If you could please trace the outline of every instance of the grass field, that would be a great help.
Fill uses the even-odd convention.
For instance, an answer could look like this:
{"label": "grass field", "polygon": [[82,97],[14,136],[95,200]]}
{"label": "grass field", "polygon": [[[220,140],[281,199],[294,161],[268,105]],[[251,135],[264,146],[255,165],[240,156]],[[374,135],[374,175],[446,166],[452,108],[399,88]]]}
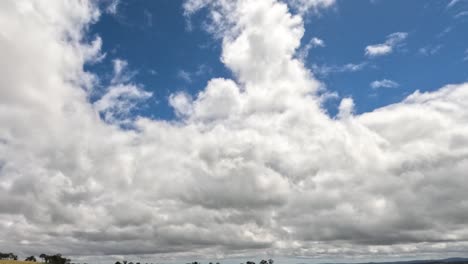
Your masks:
{"label": "grass field", "polygon": [[41,262],[35,262],[23,261],[17,260],[19,261],[11,260],[0,260],[0,264],[44,264]]}

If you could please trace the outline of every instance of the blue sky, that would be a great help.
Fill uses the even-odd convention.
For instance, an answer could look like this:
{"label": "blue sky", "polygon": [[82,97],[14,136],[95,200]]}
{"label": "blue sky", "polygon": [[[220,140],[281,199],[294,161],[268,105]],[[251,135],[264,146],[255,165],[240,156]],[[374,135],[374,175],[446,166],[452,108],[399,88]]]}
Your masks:
{"label": "blue sky", "polygon": [[[455,1],[450,5],[450,1],[401,0],[387,1],[379,0],[369,1],[365,0],[347,1],[341,0],[332,9],[320,10],[320,14],[309,14],[305,16],[305,34],[301,41],[303,49],[314,37],[322,40],[323,45],[311,47],[304,63],[327,88],[327,92],[336,92],[339,97],[325,102],[325,107],[331,116],[336,115],[340,97],[350,97],[354,99],[357,113],[367,112],[382,106],[398,102],[416,90],[432,91],[446,84],[468,81],[468,24],[468,1]],[[100,35],[103,40],[102,51],[107,55],[102,62],[87,66],[90,70],[111,78],[114,58],[128,61],[130,70],[135,72],[132,82],[143,85],[145,90],[153,92],[154,96],[135,113],[158,119],[172,119],[176,117],[167,102],[169,94],[178,91],[184,91],[194,96],[205,87],[208,80],[215,77],[232,77],[231,72],[220,62],[221,43],[204,29],[206,9],[189,19],[183,16],[182,1],[147,1],[120,2],[117,6],[117,13],[104,13],[98,22],[91,26],[90,36]],[[407,32],[407,37],[388,54],[373,57],[365,56],[365,46],[384,43],[389,35],[396,32]],[[392,81],[391,87],[372,87],[371,82]],[[103,78],[103,88],[107,79]]]}

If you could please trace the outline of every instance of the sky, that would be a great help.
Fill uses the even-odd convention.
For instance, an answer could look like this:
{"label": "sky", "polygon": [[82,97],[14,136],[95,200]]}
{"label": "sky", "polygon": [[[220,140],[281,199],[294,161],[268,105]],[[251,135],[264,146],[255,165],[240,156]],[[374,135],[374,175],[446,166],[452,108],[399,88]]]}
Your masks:
{"label": "sky", "polygon": [[376,0],[244,0],[122,1],[0,0],[0,243],[1,252],[14,252],[22,257],[44,253],[61,253],[76,262],[107,263],[127,259],[158,263],[184,263],[191,260],[237,263],[271,257],[282,263],[350,262],[467,256],[468,245],[468,1]]}

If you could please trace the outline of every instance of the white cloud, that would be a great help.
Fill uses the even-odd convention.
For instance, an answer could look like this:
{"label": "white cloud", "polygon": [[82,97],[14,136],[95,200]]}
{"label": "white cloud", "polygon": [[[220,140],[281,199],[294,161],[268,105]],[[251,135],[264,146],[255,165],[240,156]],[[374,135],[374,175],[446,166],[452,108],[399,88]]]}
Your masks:
{"label": "white cloud", "polygon": [[463,17],[468,16],[468,11],[462,11],[458,13],[453,17],[456,19],[462,18]]}
{"label": "white cloud", "polygon": [[118,11],[118,7],[120,3],[120,0],[111,0],[109,4],[106,8],[106,12],[114,15],[117,14]]}
{"label": "white cloud", "polygon": [[400,85],[396,82],[391,80],[385,79],[381,79],[383,80],[377,80],[370,83],[370,85],[373,89],[384,88],[395,88],[399,86]]}
{"label": "white cloud", "polygon": [[192,100],[191,96],[186,93],[182,92],[177,92],[179,93],[172,94],[170,95],[169,100],[169,104],[173,107],[176,112],[176,115],[180,117],[185,117],[191,115],[193,111],[192,103],[193,99]]}
{"label": "white cloud", "polygon": [[177,77],[182,80],[183,80],[188,83],[191,83],[193,81],[192,78],[191,73],[190,73],[187,71],[180,69],[177,73]]}
{"label": "white cloud", "polygon": [[461,1],[459,0],[452,0],[447,4],[447,8],[450,8],[454,6]]}
{"label": "white cloud", "polygon": [[436,54],[441,50],[443,46],[441,45],[436,45],[434,46],[427,46],[423,47],[418,50],[419,54],[426,56],[431,56]]}
{"label": "white cloud", "polygon": [[294,8],[300,12],[298,13],[305,13],[311,10],[317,13],[319,9],[328,8],[334,5],[335,4],[335,0],[288,0],[287,2]]}
{"label": "white cloud", "polygon": [[[83,71],[83,65],[99,53],[84,37],[87,26],[98,17],[97,7],[86,1],[12,1],[0,1],[0,58],[0,127],[0,231],[8,240],[0,240],[0,248],[25,255],[46,252],[86,255],[158,254],[159,259],[196,258],[263,255],[338,258],[344,256],[376,258],[393,254],[404,257],[422,254],[428,257],[466,252],[468,245],[467,212],[468,172],[468,84],[450,85],[433,92],[415,92],[401,102],[363,114],[354,114],[352,98],[341,100],[338,118],[330,118],[321,107],[321,85],[295,56],[305,29],[301,17],[290,13],[285,3],[272,0],[252,1],[218,1],[206,5],[210,14],[224,19],[211,19],[211,26],[222,39],[222,61],[236,75],[234,80],[215,78],[193,98],[180,93],[169,96],[169,100],[181,119],[168,121],[137,117],[130,119],[132,130],[105,122],[97,113],[116,108],[118,113],[127,109],[127,99],[148,97],[143,88],[126,82],[113,84],[105,95],[93,105],[88,98],[95,76]],[[115,63],[117,73],[124,68],[122,63]]]}
{"label": "white cloud", "polygon": [[407,38],[408,34],[409,33],[401,32],[397,32],[389,35],[387,37],[386,41],[382,44],[380,44],[370,45],[365,48],[365,55],[372,57],[386,55],[393,52],[394,49],[400,45]]}
{"label": "white cloud", "polygon": [[312,72],[317,75],[322,76],[326,76],[333,73],[354,72],[363,70],[367,65],[366,61],[361,63],[349,63],[342,65],[320,65],[314,64],[310,67],[312,67]]}
{"label": "white cloud", "polygon": [[387,44],[379,44],[375,45],[370,45],[365,48],[365,54],[369,56],[376,56],[385,55],[392,52],[393,49],[392,46],[391,46]]}
{"label": "white cloud", "polygon": [[316,37],[312,37],[309,42],[298,50],[297,55],[298,53],[297,57],[303,61],[308,57],[309,52],[312,48],[321,47],[325,47],[325,42],[321,39]]}
{"label": "white cloud", "polygon": [[144,91],[144,90],[137,86],[129,84],[118,84],[113,86],[109,87],[107,93],[102,96],[99,100],[94,103],[95,109],[99,112],[103,114],[104,120],[110,123],[115,123],[119,124],[128,123],[130,120],[127,119],[132,110],[137,107],[137,104],[151,97],[152,93]]}

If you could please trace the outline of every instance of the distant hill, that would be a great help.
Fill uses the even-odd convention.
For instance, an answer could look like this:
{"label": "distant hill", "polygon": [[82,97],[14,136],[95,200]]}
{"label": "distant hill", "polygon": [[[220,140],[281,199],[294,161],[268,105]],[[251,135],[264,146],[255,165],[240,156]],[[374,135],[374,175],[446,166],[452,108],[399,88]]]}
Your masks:
{"label": "distant hill", "polygon": [[[352,263],[355,264],[468,264],[468,258],[449,258],[445,259],[439,259],[419,260],[401,261],[381,262],[372,262]],[[325,264],[349,264],[347,263],[322,263]]]}

